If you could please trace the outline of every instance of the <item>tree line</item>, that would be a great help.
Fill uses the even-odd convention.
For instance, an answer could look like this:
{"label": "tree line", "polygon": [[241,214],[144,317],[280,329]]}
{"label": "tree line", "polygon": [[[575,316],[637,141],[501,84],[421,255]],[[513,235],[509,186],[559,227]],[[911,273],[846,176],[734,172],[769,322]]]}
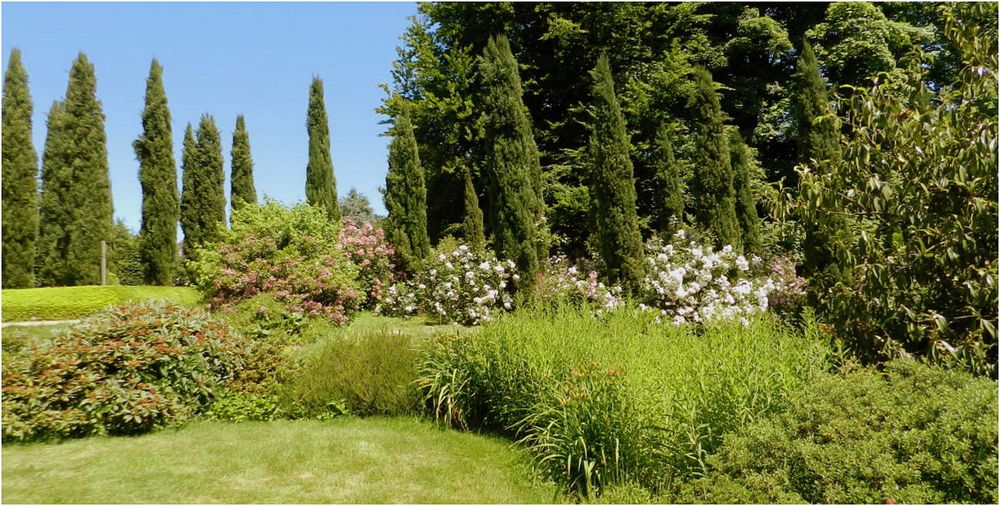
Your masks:
{"label": "tree line", "polygon": [[[94,66],[82,51],[72,65],[65,97],[54,102],[49,109],[39,175],[38,156],[32,143],[32,101],[20,50],[13,48],[4,77],[2,158],[3,164],[3,288],[98,284],[102,241],[121,243],[122,226],[114,222],[102,104],[96,94],[97,81]],[[220,132],[212,115],[203,114],[195,130],[189,122],[183,136],[181,168],[183,185],[178,189],[169,106],[163,82],[163,67],[153,58],[146,83],[145,106],[141,114],[142,134],[132,143],[139,164],[138,175],[142,190],[142,214],[137,247],[120,255],[135,255],[142,272],[134,275],[146,284],[170,285],[184,278],[181,260],[192,255],[199,245],[214,241],[225,224],[225,171]],[[310,87],[307,120],[309,143],[306,189],[307,202],[323,208],[331,220],[340,220],[322,81],[315,77]],[[231,209],[258,202],[249,137],[243,114],[236,117],[230,155]],[[354,192],[346,202],[370,214],[366,201]],[[185,237],[179,253],[177,233],[178,222]]]}

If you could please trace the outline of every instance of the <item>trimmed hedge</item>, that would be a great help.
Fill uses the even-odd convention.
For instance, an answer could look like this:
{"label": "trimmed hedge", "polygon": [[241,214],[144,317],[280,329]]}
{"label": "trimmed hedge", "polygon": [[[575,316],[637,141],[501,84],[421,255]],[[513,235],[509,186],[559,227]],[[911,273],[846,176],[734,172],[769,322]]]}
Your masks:
{"label": "trimmed hedge", "polygon": [[2,290],[2,321],[56,320],[79,319],[95,314],[108,307],[132,302],[153,301],[164,301],[186,306],[196,304],[200,299],[198,292],[192,288],[183,287],[135,286],[78,286],[74,287],[61,287]]}

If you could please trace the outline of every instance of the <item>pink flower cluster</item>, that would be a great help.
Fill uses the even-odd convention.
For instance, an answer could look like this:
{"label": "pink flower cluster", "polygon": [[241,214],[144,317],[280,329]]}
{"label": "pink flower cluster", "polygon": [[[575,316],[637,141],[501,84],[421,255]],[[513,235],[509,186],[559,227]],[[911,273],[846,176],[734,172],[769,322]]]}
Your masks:
{"label": "pink flower cluster", "polygon": [[359,281],[361,288],[367,294],[366,307],[375,307],[384,299],[386,290],[396,280],[395,267],[396,252],[390,243],[386,240],[384,230],[379,226],[374,226],[369,223],[359,226],[349,219],[345,219],[338,235],[338,244],[347,256],[359,269]]}

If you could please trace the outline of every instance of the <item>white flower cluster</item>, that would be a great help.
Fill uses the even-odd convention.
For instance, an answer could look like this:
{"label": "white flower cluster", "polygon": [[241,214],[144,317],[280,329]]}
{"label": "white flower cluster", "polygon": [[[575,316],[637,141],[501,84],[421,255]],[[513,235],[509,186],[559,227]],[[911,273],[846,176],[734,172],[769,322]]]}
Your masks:
{"label": "white flower cluster", "polygon": [[741,255],[736,254],[732,247],[727,245],[719,251],[691,242],[684,244],[685,235],[681,230],[674,238],[673,244],[647,243],[647,275],[642,283],[641,297],[645,302],[639,306],[645,310],[658,311],[660,320],[668,320],[677,326],[689,322],[704,322],[720,319],[739,317],[745,325],[748,321],[746,317],[756,312],[766,310],[768,306],[768,295],[777,287],[772,279],[756,280],[750,278],[750,263],[759,263],[760,259],[756,257],[750,260]]}
{"label": "white flower cluster", "polygon": [[602,282],[598,281],[598,271],[578,263],[572,263],[563,255],[550,258],[549,264],[546,271],[537,288],[540,296],[548,300],[556,300],[587,301],[595,304],[602,311],[615,309],[622,304],[620,287],[608,287]]}
{"label": "white flower cluster", "polygon": [[426,262],[424,268],[413,280],[391,286],[384,301],[384,313],[411,315],[420,310],[441,320],[457,324],[476,325],[493,320],[495,310],[510,310],[512,305],[512,299],[506,288],[511,280],[519,280],[513,261],[500,261],[491,255],[478,255],[463,244],[449,254],[442,253]]}

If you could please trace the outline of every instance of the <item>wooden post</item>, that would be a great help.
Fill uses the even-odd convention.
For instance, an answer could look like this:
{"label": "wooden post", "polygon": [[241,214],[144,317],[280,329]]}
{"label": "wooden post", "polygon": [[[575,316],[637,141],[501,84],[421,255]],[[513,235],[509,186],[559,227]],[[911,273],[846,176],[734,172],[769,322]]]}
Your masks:
{"label": "wooden post", "polygon": [[100,277],[102,286],[107,286],[107,242],[103,240],[101,242],[101,268]]}

